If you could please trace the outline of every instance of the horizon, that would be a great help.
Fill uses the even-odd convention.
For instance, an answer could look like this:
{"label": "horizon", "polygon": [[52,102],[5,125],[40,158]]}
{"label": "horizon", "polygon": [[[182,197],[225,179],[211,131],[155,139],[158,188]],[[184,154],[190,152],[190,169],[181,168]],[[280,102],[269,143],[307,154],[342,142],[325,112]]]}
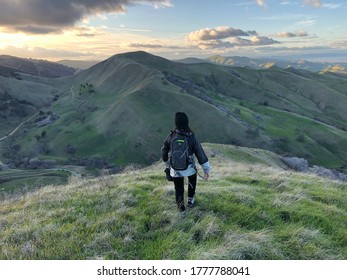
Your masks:
{"label": "horizon", "polygon": [[53,61],[65,60],[101,61],[120,53],[143,51],[172,60],[177,60],[190,57],[204,59],[214,55],[229,56],[241,56],[260,59],[265,58],[288,60],[305,60],[315,62],[347,62],[347,41],[344,30],[347,20],[344,16],[347,10],[347,4],[337,0],[264,0],[233,1],[219,0],[214,1],[152,0],[100,0],[84,1],[79,0],[65,1],[41,0],[17,1],[15,7],[13,1],[0,0],[2,7],[0,14],[0,54]]}
{"label": "horizon", "polygon": [[229,56],[218,54],[213,54],[209,56],[203,57],[194,57],[192,56],[188,57],[176,58],[170,59],[154,53],[144,50],[134,50],[136,51],[131,51],[112,54],[108,57],[99,60],[95,59],[78,59],[62,58],[55,60],[37,57],[38,58],[18,56],[10,54],[4,54],[0,53],[0,56],[10,56],[21,59],[36,60],[41,60],[56,63],[60,63],[64,61],[79,62],[92,62],[99,63],[108,59],[114,56],[119,55],[130,53],[140,52],[142,51],[147,53],[153,55],[167,59],[171,61],[178,61],[186,59],[199,59],[207,61],[214,56],[220,56],[226,58],[236,58],[236,57],[249,59],[264,60],[270,59],[271,60],[281,62],[294,62],[305,61],[305,62],[321,64],[328,63],[343,64],[347,63],[347,59],[329,59],[323,60],[325,59],[295,58],[296,57],[289,58],[278,56],[280,57],[273,56],[263,57],[261,56],[257,57],[251,56],[233,55]]}

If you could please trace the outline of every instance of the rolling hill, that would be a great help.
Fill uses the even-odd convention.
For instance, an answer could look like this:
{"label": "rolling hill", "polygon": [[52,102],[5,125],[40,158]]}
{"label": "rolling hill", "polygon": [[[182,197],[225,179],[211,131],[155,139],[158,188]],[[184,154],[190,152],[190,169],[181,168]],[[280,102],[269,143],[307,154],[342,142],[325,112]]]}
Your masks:
{"label": "rolling hill", "polygon": [[292,68],[282,69],[274,66],[264,70],[258,70],[242,67],[229,67],[208,63],[185,64],[172,61],[143,52],[135,52],[116,55],[72,76],[55,79],[48,79],[21,74],[21,80],[1,77],[2,95],[30,102],[26,116],[8,112],[0,130],[5,136],[31,114],[41,112],[38,116],[9,138],[1,142],[2,146],[1,161],[14,163],[16,167],[28,167],[30,159],[53,160],[59,165],[65,164],[82,165],[92,168],[109,168],[133,163],[146,164],[156,161],[160,156],[160,148],[165,137],[173,127],[173,116],[176,111],[185,111],[191,119],[190,123],[201,142],[209,142],[263,148],[283,155],[305,157],[309,163],[347,171],[347,130],[345,109],[347,105],[347,80],[342,76],[330,76]]}
{"label": "rolling hill", "polygon": [[[270,58],[254,58],[235,56],[228,57],[217,55],[208,58],[205,60],[210,62],[227,66],[240,67],[250,67],[254,69],[266,69],[272,66],[276,66],[285,69],[290,67],[292,68],[310,71],[313,72],[318,72],[326,70],[332,68],[336,73],[340,69],[337,64],[330,62],[313,62],[301,59],[299,60],[272,59]],[[340,67],[347,67],[347,63],[341,63]],[[181,61],[185,63],[185,60]],[[189,60],[186,61],[189,62]]]}
{"label": "rolling hill", "polygon": [[0,66],[10,68],[22,73],[30,74],[30,75],[43,77],[50,78],[55,78],[73,75],[76,69],[61,64],[52,62],[45,60],[30,59],[22,58],[6,55],[0,55]]}
{"label": "rolling hill", "polygon": [[96,64],[100,62],[100,61],[81,60],[70,60],[64,59],[66,60],[61,60],[57,61],[57,63],[70,67],[77,69],[87,69]]}

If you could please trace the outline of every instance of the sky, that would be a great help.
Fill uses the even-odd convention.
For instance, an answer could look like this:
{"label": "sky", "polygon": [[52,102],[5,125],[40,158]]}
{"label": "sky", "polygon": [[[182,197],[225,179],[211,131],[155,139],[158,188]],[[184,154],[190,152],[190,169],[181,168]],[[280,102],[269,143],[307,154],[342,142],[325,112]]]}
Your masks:
{"label": "sky", "polygon": [[347,62],[347,0],[170,0],[0,0],[0,54],[56,61],[64,59],[85,60],[103,60],[115,54],[141,50],[170,59],[180,59],[188,57],[205,58],[215,55],[230,56],[269,57],[287,59],[304,59],[314,61],[322,61]]}

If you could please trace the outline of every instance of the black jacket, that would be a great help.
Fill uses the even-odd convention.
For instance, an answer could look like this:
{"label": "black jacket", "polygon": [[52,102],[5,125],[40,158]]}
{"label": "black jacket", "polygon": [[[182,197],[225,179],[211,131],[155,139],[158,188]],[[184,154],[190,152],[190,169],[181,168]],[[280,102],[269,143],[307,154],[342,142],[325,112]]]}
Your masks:
{"label": "black jacket", "polygon": [[161,149],[162,155],[162,161],[167,162],[169,158],[169,154],[171,145],[171,141],[176,132],[182,135],[186,135],[188,140],[189,152],[189,156],[191,156],[195,155],[198,161],[201,165],[207,162],[208,158],[205,153],[200,143],[193,132],[187,132],[176,130],[175,131],[171,131],[171,133],[167,136]]}

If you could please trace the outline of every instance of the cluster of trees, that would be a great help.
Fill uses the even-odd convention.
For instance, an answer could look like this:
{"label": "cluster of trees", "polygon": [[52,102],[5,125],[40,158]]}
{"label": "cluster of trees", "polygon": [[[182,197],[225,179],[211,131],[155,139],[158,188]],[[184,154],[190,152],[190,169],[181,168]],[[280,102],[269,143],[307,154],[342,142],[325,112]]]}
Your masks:
{"label": "cluster of trees", "polygon": [[29,115],[30,114],[30,110],[33,106],[34,105],[30,102],[26,100],[21,100],[13,97],[6,92],[2,92],[4,93],[0,93],[0,118],[6,119],[9,117],[25,117]]}
{"label": "cluster of trees", "polygon": [[95,93],[95,90],[93,84],[86,82],[88,83],[82,84],[80,85],[79,90],[79,95],[81,96],[83,94],[87,93],[91,94]]}

